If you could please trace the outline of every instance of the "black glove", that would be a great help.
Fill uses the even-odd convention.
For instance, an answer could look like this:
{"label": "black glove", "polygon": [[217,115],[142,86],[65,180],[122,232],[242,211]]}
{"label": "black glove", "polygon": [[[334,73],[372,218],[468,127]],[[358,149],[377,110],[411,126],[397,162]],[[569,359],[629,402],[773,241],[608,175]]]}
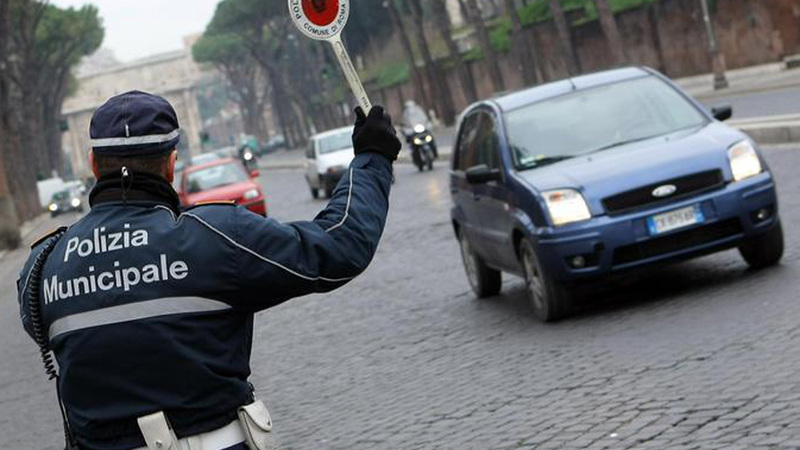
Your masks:
{"label": "black glove", "polygon": [[397,159],[402,146],[396,135],[396,131],[392,125],[391,117],[385,113],[384,108],[380,106],[374,106],[370,111],[369,116],[366,115],[361,107],[355,108],[356,120],[352,139],[356,155],[372,152],[382,155],[393,162]]}

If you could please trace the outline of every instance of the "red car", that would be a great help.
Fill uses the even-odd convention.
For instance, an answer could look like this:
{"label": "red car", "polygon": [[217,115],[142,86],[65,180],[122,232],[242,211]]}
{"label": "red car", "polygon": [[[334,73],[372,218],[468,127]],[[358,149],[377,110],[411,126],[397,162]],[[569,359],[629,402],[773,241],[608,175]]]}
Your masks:
{"label": "red car", "polygon": [[184,170],[179,193],[182,206],[189,207],[202,203],[218,201],[233,201],[253,212],[266,217],[268,212],[264,195],[259,185],[254,181],[260,175],[257,170],[249,174],[239,162],[233,159],[227,158],[189,167]]}

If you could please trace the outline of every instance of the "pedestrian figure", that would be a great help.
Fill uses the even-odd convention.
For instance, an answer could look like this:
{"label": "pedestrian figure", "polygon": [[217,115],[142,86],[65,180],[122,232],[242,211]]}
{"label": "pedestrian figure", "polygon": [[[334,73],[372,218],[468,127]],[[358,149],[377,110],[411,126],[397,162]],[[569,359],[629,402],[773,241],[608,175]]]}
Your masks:
{"label": "pedestrian figure", "polygon": [[[353,138],[356,156],[325,210],[312,221],[282,224],[228,203],[208,204],[182,211],[172,186],[180,131],[175,111],[165,99],[138,91],[112,98],[92,115],[90,164],[98,181],[90,196],[91,211],[71,227],[57,231],[35,243],[18,283],[22,322],[28,333],[44,348],[51,349],[58,362],[60,399],[65,409],[68,434],[81,450],[179,449],[183,450],[264,449],[274,447],[270,415],[249,382],[254,314],[305,294],[330,291],[346,284],[366,269],[376,250],[387,216],[393,162],[401,148],[390,119],[379,106],[366,115],[358,108]],[[55,376],[55,366],[48,361],[48,371]]]}

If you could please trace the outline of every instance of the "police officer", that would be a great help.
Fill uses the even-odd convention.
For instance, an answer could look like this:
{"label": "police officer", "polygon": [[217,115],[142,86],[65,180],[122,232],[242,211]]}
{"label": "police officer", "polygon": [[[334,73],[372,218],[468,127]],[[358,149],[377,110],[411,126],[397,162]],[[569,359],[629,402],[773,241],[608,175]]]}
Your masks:
{"label": "police officer", "polygon": [[[375,253],[386,219],[393,164],[401,147],[389,116],[378,106],[366,114],[357,108],[353,140],[356,156],[325,209],[313,221],[282,224],[230,204],[209,204],[182,211],[172,186],[180,131],[175,111],[165,99],[142,92],[129,92],[111,99],[94,113],[91,123],[91,165],[98,182],[90,195],[91,211],[76,224],[35,244],[18,283],[22,322],[32,337],[41,329],[59,364],[59,388],[71,431],[83,450],[179,449],[186,450],[269,448],[271,424],[266,408],[254,398],[253,386],[248,382],[254,314],[296,297],[340,288],[365,270]],[[45,248],[52,251],[37,274],[35,259]],[[38,286],[39,314],[31,308],[30,290]]]}

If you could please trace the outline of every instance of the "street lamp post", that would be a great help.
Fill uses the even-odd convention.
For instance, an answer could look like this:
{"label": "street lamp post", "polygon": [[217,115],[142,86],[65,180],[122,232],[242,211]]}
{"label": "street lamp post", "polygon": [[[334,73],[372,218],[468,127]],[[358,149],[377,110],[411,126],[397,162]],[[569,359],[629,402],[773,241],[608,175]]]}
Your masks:
{"label": "street lamp post", "polygon": [[709,40],[709,49],[712,62],[712,68],[714,75],[714,89],[717,90],[728,88],[729,84],[725,74],[726,70],[726,62],[723,54],[719,51],[714,29],[709,10],[708,0],[700,0],[702,8],[705,25]]}

